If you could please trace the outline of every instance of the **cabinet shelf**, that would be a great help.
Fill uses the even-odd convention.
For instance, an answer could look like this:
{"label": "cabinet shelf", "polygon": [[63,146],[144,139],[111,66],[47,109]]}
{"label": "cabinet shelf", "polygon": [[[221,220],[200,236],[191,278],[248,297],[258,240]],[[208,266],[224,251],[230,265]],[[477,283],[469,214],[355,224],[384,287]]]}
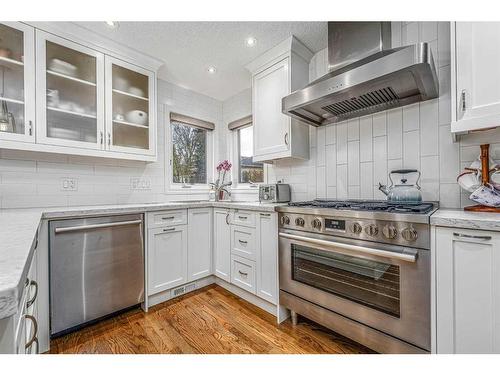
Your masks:
{"label": "cabinet shelf", "polygon": [[97,116],[92,114],[80,113],[72,111],[62,109],[53,107],[47,107],[48,110],[52,111],[66,114],[81,117],[95,119],[97,118]]}
{"label": "cabinet shelf", "polygon": [[115,93],[126,96],[142,100],[147,101],[149,101],[149,98],[144,97],[128,93],[120,90],[114,89],[112,91]]}
{"label": "cabinet shelf", "polygon": [[2,100],[8,103],[13,103],[17,104],[24,105],[24,101],[15,99],[8,98],[4,97],[0,97],[0,100]]}
{"label": "cabinet shelf", "polygon": [[148,129],[150,127],[147,125],[142,125],[129,122],[116,120],[113,120],[113,124],[114,123],[121,125],[131,126],[135,127]]}
{"label": "cabinet shelf", "polygon": [[3,65],[15,67],[23,67],[24,65],[24,63],[20,61],[5,57],[0,57],[0,64]]}
{"label": "cabinet shelf", "polygon": [[84,80],[74,77],[57,72],[51,70],[47,70],[47,74],[62,78],[75,82],[80,83],[86,85],[95,87],[96,85],[96,83]]}

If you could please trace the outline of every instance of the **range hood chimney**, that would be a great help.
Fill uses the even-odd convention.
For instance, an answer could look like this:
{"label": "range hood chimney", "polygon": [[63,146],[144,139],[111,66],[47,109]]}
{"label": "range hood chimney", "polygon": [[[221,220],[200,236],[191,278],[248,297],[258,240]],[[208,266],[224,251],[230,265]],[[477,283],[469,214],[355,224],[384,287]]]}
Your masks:
{"label": "range hood chimney", "polygon": [[302,89],[294,92],[282,99],[282,112],[314,126],[318,126],[343,121],[348,119],[438,97],[438,82],[431,50],[427,43],[423,43],[391,49],[391,22],[328,22],[328,43],[329,73],[318,79]]}

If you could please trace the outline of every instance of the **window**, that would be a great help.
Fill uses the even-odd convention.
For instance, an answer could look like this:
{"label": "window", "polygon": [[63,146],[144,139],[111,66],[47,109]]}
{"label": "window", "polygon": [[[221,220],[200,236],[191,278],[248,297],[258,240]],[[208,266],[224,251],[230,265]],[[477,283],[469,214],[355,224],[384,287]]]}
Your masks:
{"label": "window", "polygon": [[172,183],[185,185],[204,184],[208,183],[208,171],[211,164],[210,156],[210,137],[214,124],[182,115],[171,113],[170,119],[171,127],[171,163]]}
{"label": "window", "polygon": [[248,126],[237,129],[238,145],[238,183],[260,183],[264,182],[264,168],[263,163],[253,161],[253,125]]}

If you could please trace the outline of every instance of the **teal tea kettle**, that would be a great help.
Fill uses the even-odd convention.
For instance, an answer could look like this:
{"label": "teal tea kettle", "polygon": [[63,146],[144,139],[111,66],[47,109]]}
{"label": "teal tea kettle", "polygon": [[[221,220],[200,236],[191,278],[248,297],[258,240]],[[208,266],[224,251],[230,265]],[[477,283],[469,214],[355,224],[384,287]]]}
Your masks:
{"label": "teal tea kettle", "polygon": [[[388,187],[379,183],[379,190],[385,194],[389,203],[398,203],[413,204],[422,202],[421,188],[418,183],[420,179],[420,172],[415,169],[402,169],[390,171],[389,178],[392,184]],[[408,184],[405,175],[414,173],[418,174],[415,184]],[[395,184],[391,175],[402,175],[403,177],[399,180],[400,183]]]}

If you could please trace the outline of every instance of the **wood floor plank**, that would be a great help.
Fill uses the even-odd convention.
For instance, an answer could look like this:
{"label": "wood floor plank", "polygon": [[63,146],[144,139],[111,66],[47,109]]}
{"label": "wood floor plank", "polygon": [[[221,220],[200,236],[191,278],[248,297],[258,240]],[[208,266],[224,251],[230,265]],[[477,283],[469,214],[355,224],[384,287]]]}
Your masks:
{"label": "wood floor plank", "polygon": [[214,284],[193,292],[152,307],[148,314],[137,308],[62,337],[52,340],[50,353],[122,353],[126,354],[181,353],[212,353],[225,354],[266,353],[273,354],[296,353],[373,353],[369,349],[303,318],[298,326],[293,326],[289,320],[281,324],[277,324],[276,317],[240,298],[219,286]]}

